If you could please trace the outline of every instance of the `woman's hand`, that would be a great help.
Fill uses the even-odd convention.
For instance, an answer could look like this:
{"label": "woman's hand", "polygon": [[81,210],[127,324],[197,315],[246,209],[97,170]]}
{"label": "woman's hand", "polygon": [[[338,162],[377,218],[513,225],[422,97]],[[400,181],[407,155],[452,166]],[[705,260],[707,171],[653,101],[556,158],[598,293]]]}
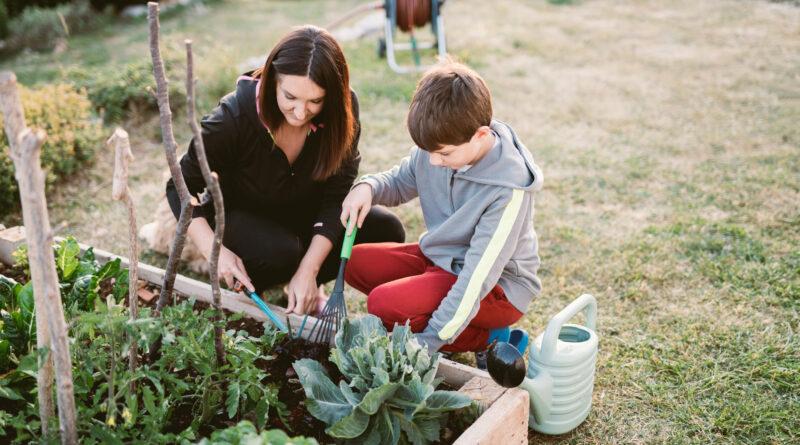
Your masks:
{"label": "woman's hand", "polygon": [[288,305],[286,311],[287,313],[292,312],[299,315],[310,313],[316,308],[319,290],[316,280],[316,274],[302,269],[298,269],[285,289],[288,295]]}
{"label": "woman's hand", "polygon": [[352,232],[352,227],[348,227],[348,221],[357,221],[357,227],[361,228],[364,221],[370,210],[373,196],[372,191],[372,187],[366,183],[362,183],[352,189],[345,198],[342,204],[342,211],[340,218],[343,226],[347,228],[347,236]]}
{"label": "woman's hand", "polygon": [[240,282],[252,293],[255,289],[248,275],[240,257],[223,245],[221,245],[218,263],[218,275],[220,279],[224,280],[229,289],[233,289],[236,279]]}

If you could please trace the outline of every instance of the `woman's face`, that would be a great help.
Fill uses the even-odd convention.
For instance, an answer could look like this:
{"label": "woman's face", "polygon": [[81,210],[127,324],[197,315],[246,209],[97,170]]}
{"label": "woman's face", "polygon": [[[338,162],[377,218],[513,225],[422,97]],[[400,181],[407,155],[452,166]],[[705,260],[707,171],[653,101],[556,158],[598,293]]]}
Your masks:
{"label": "woman's face", "polygon": [[300,127],[310,122],[313,117],[320,113],[323,107],[325,94],[325,90],[315,83],[309,77],[294,75],[278,75],[277,79],[276,94],[278,107],[283,114],[288,124],[295,127]]}

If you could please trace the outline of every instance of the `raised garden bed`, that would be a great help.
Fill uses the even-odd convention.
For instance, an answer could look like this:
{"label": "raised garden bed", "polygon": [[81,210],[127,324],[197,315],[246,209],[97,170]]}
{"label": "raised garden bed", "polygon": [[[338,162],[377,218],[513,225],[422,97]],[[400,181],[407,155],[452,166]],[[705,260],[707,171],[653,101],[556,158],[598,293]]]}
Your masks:
{"label": "raised garden bed", "polygon": [[[457,439],[450,438],[454,444],[522,444],[528,442],[529,395],[521,389],[506,389],[495,384],[486,372],[442,358],[436,376],[443,378],[446,385],[468,395],[486,410]],[[228,311],[243,314],[250,319],[261,323],[267,320],[266,316],[244,295],[222,290],[222,307]],[[178,275],[175,284],[175,292],[193,297],[198,301],[210,305],[212,297],[210,284]],[[25,240],[24,229],[16,227],[0,231],[0,262],[11,265],[14,260],[11,254]],[[164,273],[163,269],[139,263],[139,278],[153,287],[159,286]],[[311,357],[323,362],[326,358],[322,351],[315,351],[302,345],[290,343],[278,347],[289,349],[288,355]],[[312,435],[314,429],[323,430],[325,425],[305,413],[293,413],[294,422],[305,423],[311,428],[303,428],[295,433]],[[119,258],[123,267],[127,267],[127,258],[94,248],[95,259],[101,264]],[[289,313],[288,322],[295,333],[302,323],[302,317]],[[294,397],[300,399],[287,401],[297,404],[304,396],[285,392],[279,396],[283,399]],[[307,323],[301,336],[306,337],[314,324],[313,318]],[[270,306],[283,319],[287,318],[282,307]],[[241,319],[242,329],[253,324],[246,319]],[[283,365],[279,359],[272,366],[279,367]],[[273,372],[281,372],[276,368]]]}

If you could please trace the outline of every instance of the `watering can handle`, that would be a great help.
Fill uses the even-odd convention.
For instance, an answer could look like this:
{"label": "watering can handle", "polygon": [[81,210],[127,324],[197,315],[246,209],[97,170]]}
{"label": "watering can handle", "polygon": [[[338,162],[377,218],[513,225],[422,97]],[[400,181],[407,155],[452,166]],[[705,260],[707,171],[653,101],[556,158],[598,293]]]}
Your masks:
{"label": "watering can handle", "polygon": [[596,330],[597,308],[597,303],[595,298],[589,294],[583,294],[554,316],[548,323],[542,341],[541,352],[542,360],[546,362],[551,361],[556,351],[556,345],[561,328],[566,322],[583,310],[585,310],[586,320],[587,327],[593,331]]}

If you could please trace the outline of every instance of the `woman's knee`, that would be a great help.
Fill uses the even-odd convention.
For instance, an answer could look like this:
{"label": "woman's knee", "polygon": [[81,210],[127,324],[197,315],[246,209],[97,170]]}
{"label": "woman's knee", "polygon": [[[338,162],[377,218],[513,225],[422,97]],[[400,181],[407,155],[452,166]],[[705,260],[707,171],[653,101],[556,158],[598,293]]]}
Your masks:
{"label": "woman's knee", "polygon": [[403,243],[405,240],[405,230],[401,221],[394,213],[381,206],[373,206],[367,216],[362,227],[366,231],[363,242],[371,243],[384,242],[392,242]]}

